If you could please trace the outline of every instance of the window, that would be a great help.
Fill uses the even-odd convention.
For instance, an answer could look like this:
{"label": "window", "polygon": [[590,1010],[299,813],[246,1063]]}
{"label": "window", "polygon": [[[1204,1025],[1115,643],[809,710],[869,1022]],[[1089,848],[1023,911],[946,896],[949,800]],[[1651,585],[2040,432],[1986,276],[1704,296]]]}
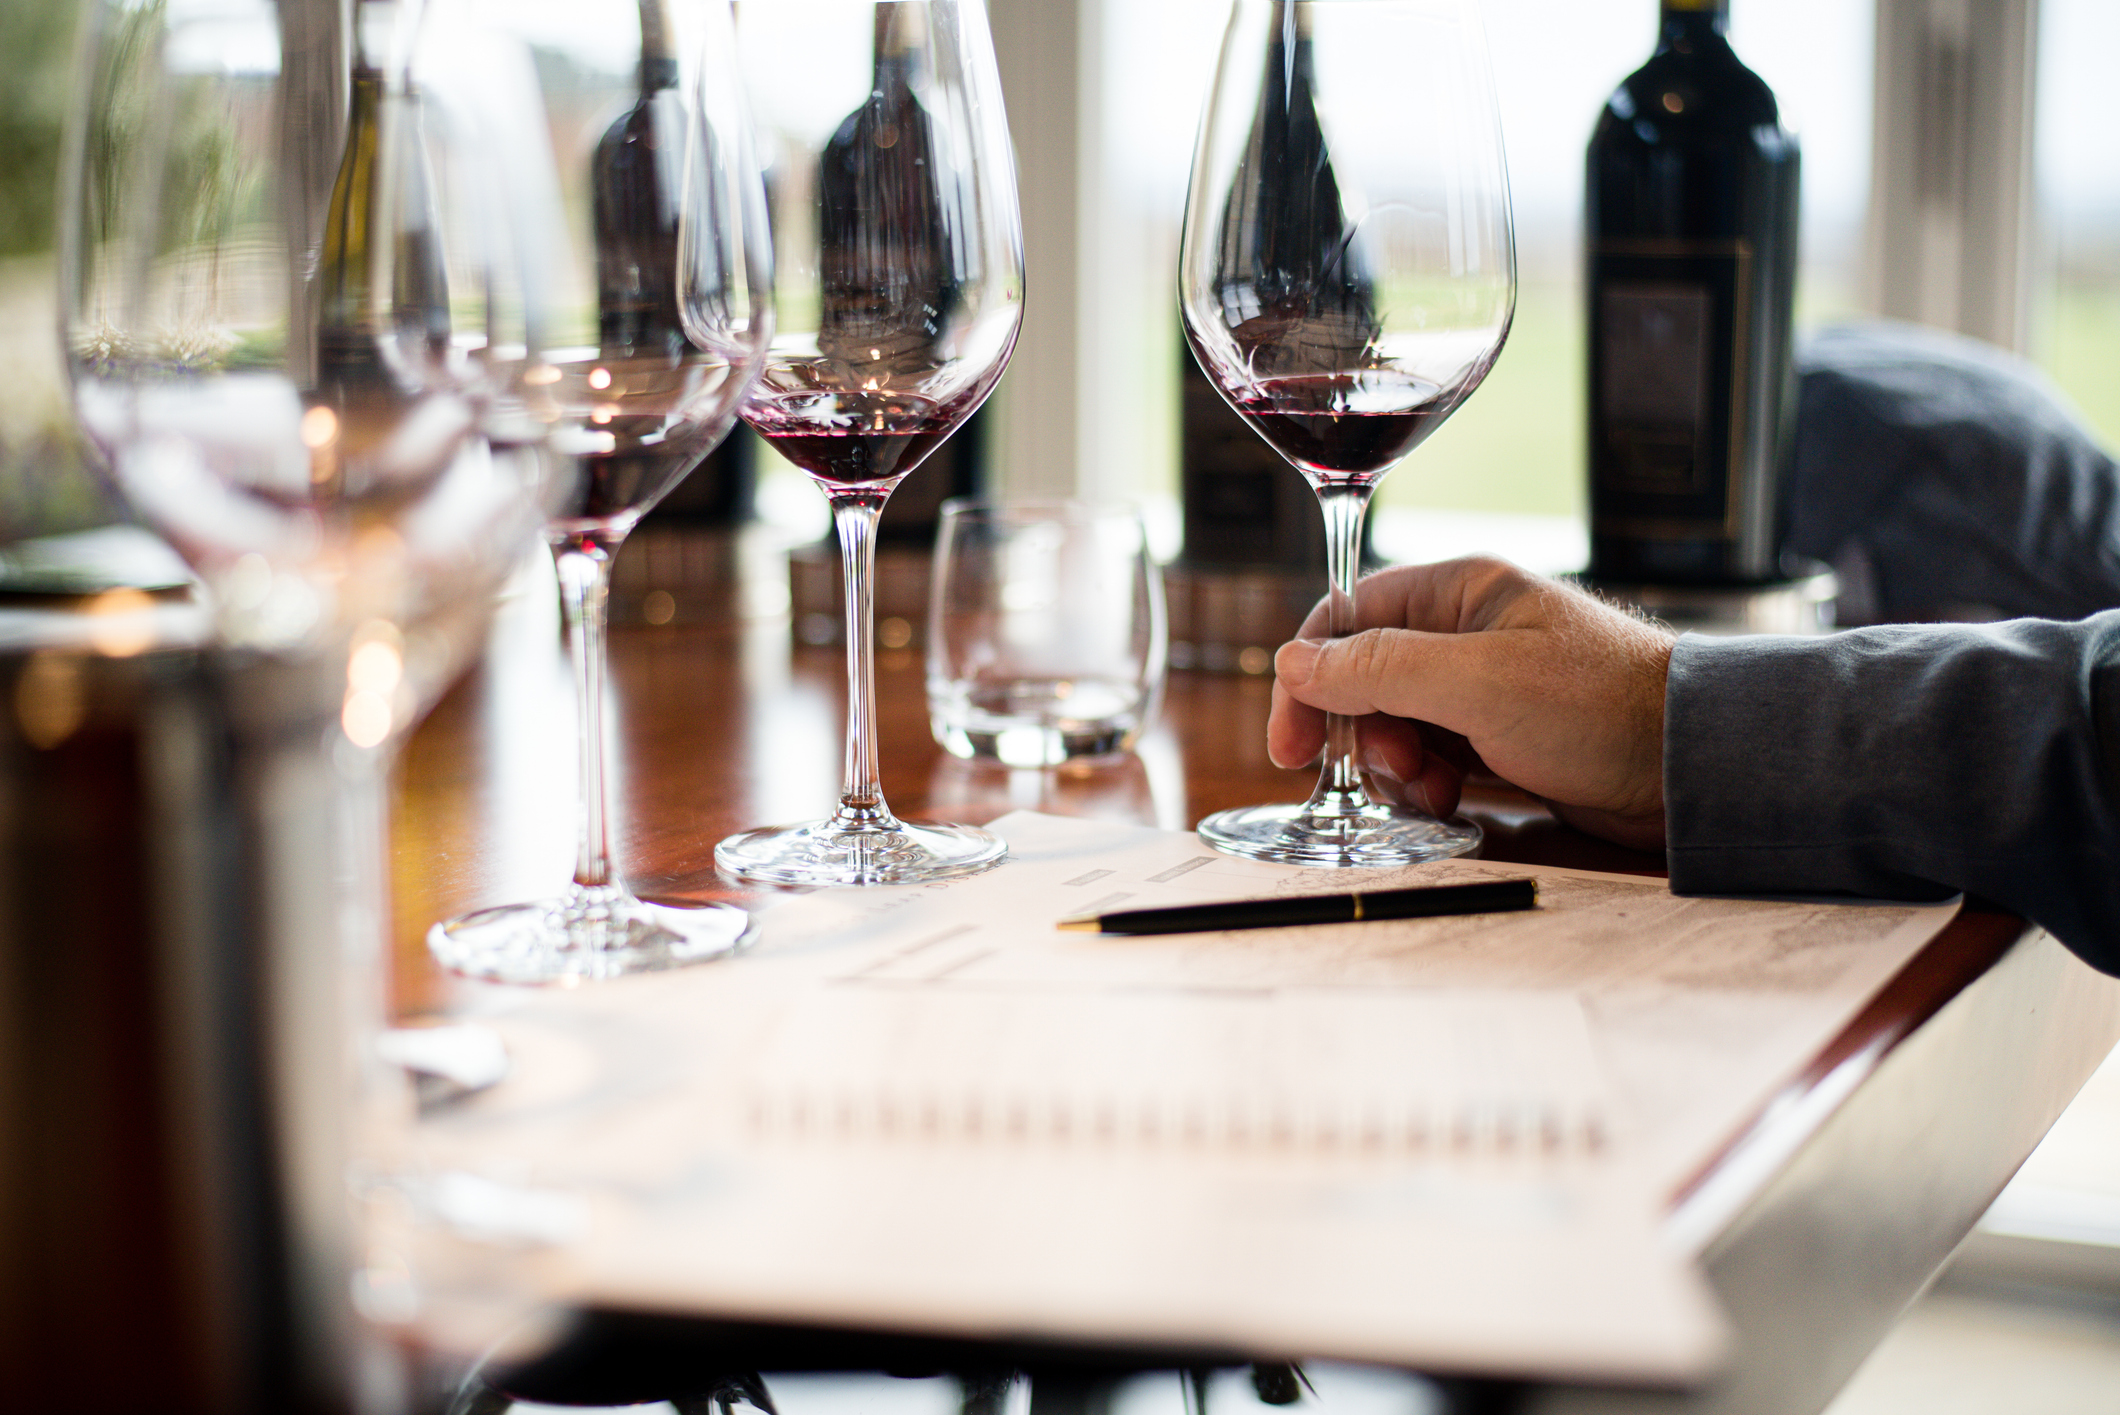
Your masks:
{"label": "window", "polygon": [[[1584,149],[1598,109],[1619,79],[1646,59],[1656,39],[1655,0],[1514,0],[1485,7],[1509,158],[1519,246],[1520,300],[1509,346],[1481,391],[1383,484],[1379,548],[1402,559],[1498,548],[1547,570],[1580,566],[1584,552],[1583,361],[1579,239]],[[1178,329],[1171,284],[1191,144],[1227,10],[1226,0],[1164,0],[1150,7],[1103,0],[1104,107],[1101,136],[1110,206],[1107,220],[1113,352],[1101,361],[1115,412],[1132,420],[1128,442],[1141,451],[1137,494],[1169,498],[1175,489]],[[1863,213],[1868,195],[1872,50],[1870,6],[1838,0],[1734,0],[1732,38],[1740,54],[1773,86],[1804,141],[1804,245],[1798,321],[1813,324],[1856,310]]]}
{"label": "window", "polygon": [[2032,352],[2110,447],[2120,447],[2120,162],[2114,148],[2120,130],[2120,98],[2112,84],[2111,66],[2120,53],[2120,7],[2107,0],[2042,0],[2037,65],[2035,163],[2038,223],[2052,278],[2035,292]]}

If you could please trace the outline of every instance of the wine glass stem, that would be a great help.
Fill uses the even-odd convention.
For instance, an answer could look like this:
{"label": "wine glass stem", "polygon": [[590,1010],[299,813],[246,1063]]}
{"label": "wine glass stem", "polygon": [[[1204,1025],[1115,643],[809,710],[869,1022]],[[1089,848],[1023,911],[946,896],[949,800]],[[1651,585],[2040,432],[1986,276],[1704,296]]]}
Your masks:
{"label": "wine glass stem", "polygon": [[887,827],[892,820],[882,794],[877,763],[874,688],[873,613],[876,522],[888,493],[854,492],[833,495],[831,505],[842,554],[848,699],[843,793],[833,823],[839,830]]}
{"label": "wine glass stem", "polygon": [[612,535],[573,533],[551,546],[560,587],[563,618],[575,683],[578,714],[579,826],[575,885],[585,888],[601,888],[611,884],[605,775],[604,689],[606,672],[607,599],[611,562],[620,538]]}
{"label": "wine glass stem", "polygon": [[[1356,631],[1354,591],[1359,575],[1364,522],[1372,493],[1371,484],[1326,484],[1316,488],[1325,524],[1329,580],[1327,637],[1338,639]],[[1364,808],[1369,804],[1357,765],[1357,719],[1339,714],[1327,714],[1325,763],[1309,806],[1314,810],[1350,811]]]}

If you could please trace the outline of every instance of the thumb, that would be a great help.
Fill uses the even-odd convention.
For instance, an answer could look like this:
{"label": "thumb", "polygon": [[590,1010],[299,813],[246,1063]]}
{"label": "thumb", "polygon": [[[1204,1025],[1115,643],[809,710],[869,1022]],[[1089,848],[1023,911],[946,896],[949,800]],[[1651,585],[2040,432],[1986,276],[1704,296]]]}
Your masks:
{"label": "thumb", "polygon": [[1380,713],[1427,721],[1465,735],[1487,693],[1471,659],[1474,640],[1487,637],[1378,628],[1334,640],[1295,640],[1281,646],[1275,662],[1277,680],[1297,701],[1327,712],[1356,716]]}

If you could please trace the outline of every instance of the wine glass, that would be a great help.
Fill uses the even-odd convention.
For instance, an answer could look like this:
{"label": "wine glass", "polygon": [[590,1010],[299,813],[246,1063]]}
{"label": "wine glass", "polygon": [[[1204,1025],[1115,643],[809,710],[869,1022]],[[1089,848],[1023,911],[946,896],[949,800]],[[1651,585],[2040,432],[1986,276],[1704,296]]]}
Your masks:
{"label": "wine glass", "polygon": [[207,587],[219,645],[159,679],[141,724],[148,795],[165,815],[155,928],[140,961],[169,969],[171,1034],[188,1088],[218,1101],[170,1182],[199,1194],[200,1221],[231,1236],[201,1269],[216,1305],[202,1328],[240,1317],[209,1357],[262,1407],[338,1406],[328,1382],[347,1350],[357,1242],[350,1194],[380,1170],[408,1098],[376,1045],[387,1011],[386,775],[395,746],[469,653],[497,586],[531,541],[546,468],[522,392],[541,336],[534,232],[552,217],[535,92],[485,35],[437,34],[418,6],[314,0],[95,0],[86,6],[61,205],[62,334],[77,414],[125,499],[182,553]]}
{"label": "wine glass", "polygon": [[[1474,0],[1236,0],[1195,153],[1181,247],[1180,302],[1188,340],[1204,371],[1239,415],[1304,476],[1320,499],[1328,540],[1330,636],[1352,633],[1363,520],[1376,484],[1472,393],[1500,353],[1514,313],[1514,251],[1503,149],[1485,47]],[[1322,776],[1308,802],[1230,809],[1200,822],[1199,837],[1225,853],[1306,866],[1385,866],[1459,855],[1478,846],[1478,826],[1371,801],[1357,772],[1355,720],[1329,715]]]}
{"label": "wine glass", "polygon": [[538,304],[523,252],[507,235],[538,212],[537,154],[515,138],[535,108],[480,49],[443,56],[420,43],[416,10],[365,2],[350,34],[309,4],[246,0],[180,8],[105,2],[93,6],[64,184],[61,272],[65,352],[78,416],[129,504],[182,553],[209,588],[222,642],[289,660],[369,653],[346,702],[346,736],[364,750],[398,734],[460,658],[472,614],[516,555],[533,521],[541,468],[491,435],[522,423],[518,388]]}
{"label": "wine glass", "polygon": [[874,525],[891,491],[973,413],[998,381],[1014,345],[1023,309],[1022,240],[1012,154],[986,15],[979,0],[795,0],[743,8],[741,20],[750,88],[770,134],[779,323],[761,380],[745,402],[742,416],[776,450],[811,476],[831,504],[843,558],[849,703],[843,791],[836,811],[823,821],[743,831],[716,846],[716,865],[735,877],[790,885],[889,884],[941,879],[987,869],[1006,853],[1002,839],[972,827],[902,822],[885,803],[878,779],[872,655]]}
{"label": "wine glass", "polygon": [[575,464],[572,495],[552,511],[545,531],[557,573],[578,704],[579,828],[574,879],[559,897],[481,911],[433,926],[429,946],[442,965],[462,974],[523,984],[605,977],[707,961],[733,951],[751,935],[748,914],[728,904],[680,905],[639,900],[619,880],[610,858],[604,754],[606,600],[612,560],[639,518],[722,442],[758,369],[771,328],[771,255],[764,197],[738,80],[728,0],[583,0],[565,5],[490,4],[482,13],[488,23],[526,40],[536,59],[571,227],[551,233],[562,252],[542,365],[529,375],[554,454]]}

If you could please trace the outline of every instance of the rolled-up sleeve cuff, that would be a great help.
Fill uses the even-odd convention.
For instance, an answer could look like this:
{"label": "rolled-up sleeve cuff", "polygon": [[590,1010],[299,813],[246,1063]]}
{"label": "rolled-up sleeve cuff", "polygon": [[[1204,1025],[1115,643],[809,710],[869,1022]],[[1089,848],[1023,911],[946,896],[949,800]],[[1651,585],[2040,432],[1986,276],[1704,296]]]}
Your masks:
{"label": "rolled-up sleeve cuff", "polygon": [[1821,637],[1682,638],[1674,648],[1667,682],[1664,759],[1668,859],[1672,888],[1679,893],[1841,892],[1872,897],[1931,900],[1966,890],[1995,900],[2042,924],[2099,967],[2120,964],[2120,819],[2110,745],[2120,664],[2120,611],[2073,623],[2030,620],[1991,625],[1888,626]]}
{"label": "rolled-up sleeve cuff", "polygon": [[1849,816],[1876,793],[1876,763],[1849,701],[1851,675],[1819,639],[1784,636],[1729,638],[1685,635],[1674,648],[1667,682],[1664,757],[1668,868],[1675,893],[1712,893],[1848,891],[1914,898],[1944,897],[1956,891],[1916,880],[1859,880],[1850,868]]}

